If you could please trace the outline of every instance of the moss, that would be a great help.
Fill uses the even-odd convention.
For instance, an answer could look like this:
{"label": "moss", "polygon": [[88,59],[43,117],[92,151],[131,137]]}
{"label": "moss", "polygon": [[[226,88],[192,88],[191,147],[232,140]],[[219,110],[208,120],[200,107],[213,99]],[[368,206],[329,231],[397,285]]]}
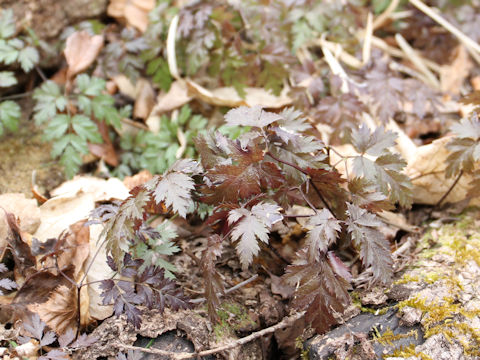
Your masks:
{"label": "moss", "polygon": [[300,334],[295,340],[295,347],[300,350],[300,358],[303,360],[307,360],[310,358],[309,353],[309,348],[305,349],[304,347],[305,339]]}
{"label": "moss", "polygon": [[422,352],[418,352],[418,354],[415,350],[415,345],[412,344],[406,347],[402,347],[399,349],[395,351],[390,355],[387,356],[392,357],[398,357],[407,358],[413,356],[420,358],[422,360],[434,360],[429,356],[427,355]]}
{"label": "moss", "polygon": [[379,333],[375,328],[375,331],[373,335],[373,340],[385,346],[389,345],[392,346],[394,345],[394,342],[404,338],[407,338],[413,336],[416,340],[418,337],[418,333],[416,329],[414,329],[406,333],[396,334],[394,334],[392,330],[389,327],[383,334],[379,334]]}
{"label": "moss", "polygon": [[371,313],[375,315],[382,315],[386,313],[390,308],[389,306],[377,309],[366,307],[362,305],[359,295],[357,291],[354,291],[350,293],[352,301],[352,304],[359,309],[363,313]]}
{"label": "moss", "polygon": [[[436,334],[442,334],[448,339],[457,341],[463,346],[465,355],[480,356],[480,331],[470,326],[465,320],[480,316],[480,310],[470,311],[464,308],[463,304],[456,300],[460,298],[463,286],[457,274],[464,271],[473,260],[480,266],[480,231],[476,228],[475,219],[467,215],[462,217],[454,224],[445,225],[440,228],[429,231],[419,243],[422,250],[419,256],[419,261],[413,266],[420,271],[413,274],[407,273],[400,280],[396,281],[397,285],[412,282],[423,282],[431,284],[441,281],[448,289],[449,295],[437,301],[427,303],[425,299],[418,296],[400,302],[396,305],[399,310],[407,306],[421,310],[423,315],[422,322],[426,338]],[[426,271],[421,271],[422,263],[438,254],[443,254],[453,259],[453,265],[440,265],[432,270]],[[424,354],[416,354],[413,345],[395,352],[388,356],[416,356],[422,359],[430,359]],[[383,341],[389,341],[392,335],[388,332],[382,336]]]}
{"label": "moss", "polygon": [[245,327],[254,324],[254,322],[249,316],[246,308],[238,303],[230,302],[224,302],[220,307],[217,312],[220,320],[218,324],[214,328],[214,333],[218,340],[229,335],[233,334],[234,331]]}

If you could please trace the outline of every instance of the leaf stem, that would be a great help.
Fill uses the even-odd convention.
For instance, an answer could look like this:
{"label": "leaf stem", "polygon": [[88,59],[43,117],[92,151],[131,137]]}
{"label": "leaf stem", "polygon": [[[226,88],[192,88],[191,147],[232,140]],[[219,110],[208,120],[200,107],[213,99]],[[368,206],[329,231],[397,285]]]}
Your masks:
{"label": "leaf stem", "polygon": [[[241,282],[234,286],[226,290],[225,291],[225,295],[238,289],[252,282],[258,278],[258,274],[255,274],[249,278],[242,282]],[[189,303],[198,304],[206,301],[206,298],[198,298],[196,299],[191,299]],[[221,296],[224,294],[220,293],[217,293],[217,296]]]}
{"label": "leaf stem", "polygon": [[274,155],[269,151],[267,151],[266,154],[275,160],[286,165],[290,166],[294,168],[302,173],[307,176],[309,184],[311,184],[317,194],[326,207],[334,217],[338,219],[338,217],[323,196],[318,188],[311,179],[311,178],[307,171],[306,171],[297,165],[292,163],[285,160],[280,159]]}
{"label": "leaf stem", "polygon": [[429,213],[429,217],[430,219],[431,215],[436,208],[439,207],[442,202],[446,199],[458,182],[463,175],[464,174],[463,170],[461,170],[458,175],[454,182],[452,184],[442,197],[439,200],[431,209]]}

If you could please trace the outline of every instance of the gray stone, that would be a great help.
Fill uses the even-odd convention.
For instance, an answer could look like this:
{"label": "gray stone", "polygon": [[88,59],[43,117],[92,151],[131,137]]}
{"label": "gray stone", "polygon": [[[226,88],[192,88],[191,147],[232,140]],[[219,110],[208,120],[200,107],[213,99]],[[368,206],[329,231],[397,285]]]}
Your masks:
{"label": "gray stone", "polygon": [[[336,328],[324,335],[314,337],[305,343],[305,348],[309,350],[310,359],[315,360],[325,360],[332,356],[339,344],[334,340],[343,336],[347,333],[362,334],[378,333],[383,334],[386,330],[391,330],[395,335],[411,333],[408,335],[392,342],[392,346],[387,344],[383,345],[381,343],[372,341],[373,348],[377,357],[381,358],[385,355],[401,347],[405,347],[411,344],[419,345],[424,342],[423,332],[420,326],[406,327],[401,325],[395,309],[391,309],[382,315],[376,315],[369,313],[363,313],[351,319],[344,324]],[[414,336],[412,330],[416,332],[417,336]]]}

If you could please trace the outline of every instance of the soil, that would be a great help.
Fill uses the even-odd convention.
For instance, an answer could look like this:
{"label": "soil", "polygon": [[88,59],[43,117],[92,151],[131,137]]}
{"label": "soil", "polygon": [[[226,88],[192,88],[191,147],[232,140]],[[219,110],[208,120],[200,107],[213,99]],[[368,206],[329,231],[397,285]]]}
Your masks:
{"label": "soil", "polygon": [[28,100],[20,104],[24,112],[17,132],[6,134],[0,142],[0,194],[7,193],[23,193],[28,198],[32,198],[32,177],[34,177],[37,189],[40,193],[48,196],[49,191],[61,184],[65,179],[61,167],[50,156],[51,147],[49,143],[42,141],[42,130],[35,126],[33,121],[29,119],[29,114],[31,107]]}

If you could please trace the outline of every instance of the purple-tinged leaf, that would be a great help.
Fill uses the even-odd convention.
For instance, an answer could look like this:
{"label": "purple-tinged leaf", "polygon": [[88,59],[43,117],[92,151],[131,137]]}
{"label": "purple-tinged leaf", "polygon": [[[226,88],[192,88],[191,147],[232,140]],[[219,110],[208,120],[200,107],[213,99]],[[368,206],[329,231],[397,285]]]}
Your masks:
{"label": "purple-tinged leaf", "polygon": [[366,125],[362,125],[358,128],[352,130],[351,137],[351,142],[355,149],[357,151],[361,154],[367,154],[373,156],[379,156],[383,154],[395,145],[396,134],[391,131],[386,131],[382,126],[375,129],[373,134]]}
{"label": "purple-tinged leaf", "polygon": [[340,222],[326,209],[323,209],[308,219],[307,225],[312,229],[309,230],[307,238],[309,261],[319,260],[321,254],[326,253],[329,247],[336,241],[338,234],[341,230]]}
{"label": "purple-tinged leaf", "polygon": [[352,278],[352,276],[350,272],[350,270],[338,257],[333,251],[329,251],[327,254],[327,259],[334,272],[348,282],[351,282]]}
{"label": "purple-tinged leaf", "polygon": [[253,107],[248,107],[244,106],[234,109],[230,110],[225,116],[225,120],[228,125],[252,126],[253,127],[266,127],[274,122],[283,119],[280,115],[274,113],[268,112],[263,110],[261,106],[257,105]]}
{"label": "purple-tinged leaf", "polygon": [[207,304],[209,317],[212,323],[216,323],[220,320],[216,311],[220,304],[220,301],[217,292],[224,293],[224,287],[221,275],[216,271],[215,264],[216,260],[221,256],[223,246],[222,239],[219,235],[215,234],[208,238],[207,248],[203,251],[201,261],[201,266],[205,288],[205,299],[207,300]]}
{"label": "purple-tinged leaf", "polygon": [[359,248],[361,261],[367,267],[371,267],[373,274],[373,281],[387,284],[390,283],[393,276],[392,264],[393,264],[388,242],[383,234],[376,228],[382,224],[374,214],[349,203],[347,205],[348,209],[347,230],[351,235],[355,245]]}
{"label": "purple-tinged leaf", "polygon": [[[0,288],[4,289],[5,290],[12,290],[17,288],[18,286],[15,282],[7,278],[3,278],[5,279],[0,279]],[[0,290],[0,295],[3,295],[3,291]]]}
{"label": "purple-tinged leaf", "polygon": [[245,268],[249,266],[253,259],[258,253],[260,249],[257,242],[257,238],[265,243],[268,243],[268,237],[271,226],[276,222],[280,221],[284,217],[280,214],[281,208],[277,205],[260,203],[252,207],[250,211],[244,208],[234,209],[229,212],[228,221],[230,225],[236,223],[231,233],[231,237],[233,241],[239,241],[236,247],[242,266]]}
{"label": "purple-tinged leaf", "polygon": [[40,346],[44,346],[52,344],[57,338],[55,333],[51,331],[47,332],[47,334],[46,332],[40,340]]}
{"label": "purple-tinged leaf", "polygon": [[63,351],[58,349],[54,349],[43,355],[38,358],[38,360],[69,360],[70,358],[70,356]]}
{"label": "purple-tinged leaf", "polygon": [[58,337],[58,341],[61,348],[64,348],[71,344],[74,339],[75,339],[76,333],[73,329],[74,328],[68,328],[66,332]]}
{"label": "purple-tinged leaf", "polygon": [[29,317],[29,322],[25,322],[23,325],[24,329],[29,333],[36,339],[39,340],[41,339],[46,325],[40,318],[38,314],[33,314],[33,315]]}
{"label": "purple-tinged leaf", "polygon": [[155,187],[154,194],[156,203],[166,202],[165,203],[167,207],[172,207],[174,211],[184,218],[185,218],[190,205],[193,204],[191,197],[191,192],[194,188],[194,180],[188,175],[181,172],[172,172],[163,176],[158,182]]}
{"label": "purple-tinged leaf", "polygon": [[93,344],[99,340],[95,337],[90,335],[90,336],[84,333],[79,336],[69,347],[76,349],[87,347]]}
{"label": "purple-tinged leaf", "polygon": [[293,265],[289,265],[283,278],[288,283],[296,288],[292,305],[298,311],[306,311],[305,319],[315,328],[318,333],[324,333],[333,325],[337,323],[334,313],[342,314],[350,302],[350,297],[347,291],[350,287],[347,281],[341,276],[337,276],[329,261],[324,256],[320,257],[319,261],[308,262],[306,258],[306,251],[304,249],[298,253]]}

